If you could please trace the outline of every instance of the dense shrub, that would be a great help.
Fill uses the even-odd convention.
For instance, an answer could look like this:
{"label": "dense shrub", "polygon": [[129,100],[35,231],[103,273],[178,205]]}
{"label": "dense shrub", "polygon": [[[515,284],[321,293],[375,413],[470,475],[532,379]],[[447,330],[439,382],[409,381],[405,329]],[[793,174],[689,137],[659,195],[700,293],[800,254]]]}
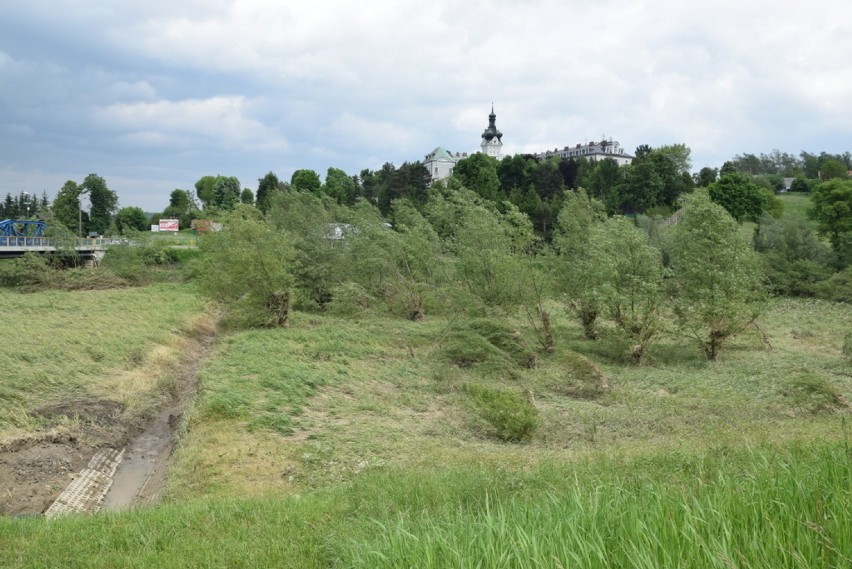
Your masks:
{"label": "dense shrub", "polygon": [[44,285],[53,279],[54,270],[50,266],[47,259],[42,255],[34,253],[27,253],[23,257],[0,262],[0,286],[11,287]]}
{"label": "dense shrub", "polygon": [[852,266],[842,271],[821,282],[814,285],[814,289],[818,297],[828,300],[839,302],[852,303]]}
{"label": "dense shrub", "polygon": [[797,296],[812,296],[816,293],[814,285],[830,276],[832,272],[830,266],[832,254],[829,248],[821,242],[806,220],[800,216],[789,216],[779,220],[765,213],[755,230],[753,241],[755,250],[761,253],[767,268],[767,277],[770,288],[773,293]]}

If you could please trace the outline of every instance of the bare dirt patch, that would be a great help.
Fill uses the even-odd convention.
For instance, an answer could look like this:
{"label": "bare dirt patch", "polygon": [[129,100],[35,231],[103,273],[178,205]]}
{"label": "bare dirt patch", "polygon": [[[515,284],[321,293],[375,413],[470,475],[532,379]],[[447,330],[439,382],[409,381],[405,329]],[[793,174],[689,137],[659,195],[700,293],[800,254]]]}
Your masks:
{"label": "bare dirt patch", "polygon": [[0,444],[0,515],[15,516],[39,515],[44,512],[86,466],[97,451],[106,448],[119,449],[126,448],[125,457],[116,474],[113,485],[104,502],[106,509],[118,509],[157,500],[165,484],[169,459],[177,440],[176,431],[185,408],[195,393],[197,372],[215,335],[215,324],[194,331],[195,335],[185,341],[177,370],[174,394],[164,406],[149,416],[141,418],[128,413],[121,403],[105,399],[92,399],[65,401],[31,410],[29,416],[41,419],[42,428],[37,432]]}
{"label": "bare dirt patch", "polygon": [[57,496],[86,464],[98,448],[114,444],[113,440],[121,437],[121,433],[114,433],[112,437],[104,437],[110,430],[96,428],[96,432],[90,434],[85,426],[72,432],[67,430],[40,433],[30,437],[17,439],[0,446],[0,515],[38,515],[48,508]]}

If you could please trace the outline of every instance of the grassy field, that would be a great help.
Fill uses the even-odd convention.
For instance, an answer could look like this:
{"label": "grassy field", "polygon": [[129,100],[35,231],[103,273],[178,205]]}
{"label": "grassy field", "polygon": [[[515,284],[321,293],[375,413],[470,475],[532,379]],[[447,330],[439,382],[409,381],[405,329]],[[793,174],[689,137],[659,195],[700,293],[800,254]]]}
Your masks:
{"label": "grassy field", "polygon": [[[468,320],[431,318],[417,323],[364,314],[357,318],[295,313],[290,329],[234,332],[221,338],[199,376],[200,389],[174,461],[165,505],[126,513],[45,521],[0,519],[0,566],[9,567],[412,567],[846,567],[852,559],[852,491],[848,400],[852,397],[852,369],[840,351],[852,318],[852,307],[820,301],[774,300],[756,329],[741,335],[712,363],[683,338],[668,336],[650,352],[648,364],[637,368],[611,356],[614,341],[606,333],[595,343],[582,338],[579,327],[556,311],[557,351],[526,366],[535,341],[524,319],[512,320],[500,346],[472,343]],[[50,397],[79,390],[110,391],[100,377],[152,353],[137,346],[157,346],[164,329],[178,330],[200,305],[182,288],[159,287],[114,293],[139,295],[141,330],[129,338],[114,338],[116,352],[100,356],[98,373],[70,370]],[[506,442],[499,427],[518,415],[496,413],[495,401],[510,402],[509,411],[535,409],[535,427],[524,443]],[[18,414],[47,397],[8,377],[0,385],[15,398]],[[17,372],[33,374],[50,363],[47,352]],[[135,303],[116,298],[112,312],[121,311],[125,322]],[[33,317],[53,293],[28,297]],[[71,331],[56,349],[89,339]],[[149,304],[167,297],[173,313],[158,312]],[[16,428],[29,425],[13,412],[6,423]],[[513,395],[503,400],[476,397],[488,392]]]}
{"label": "grassy field", "polygon": [[7,324],[7,333],[0,349],[0,369],[4,370],[0,384],[0,441],[38,428],[39,420],[32,412],[43,405],[91,398],[112,400],[131,407],[143,407],[152,403],[144,394],[156,397],[179,350],[180,336],[191,327],[203,308],[191,289],[183,285],[162,284],[150,287],[91,291],[46,291],[27,295],[0,288],[0,319]]}
{"label": "grassy field", "polygon": [[[783,217],[796,216],[808,219],[807,212],[811,206],[810,194],[790,193],[776,194],[776,196],[783,205]],[[754,234],[754,230],[757,224],[753,222],[746,221],[741,224],[741,235],[750,242]],[[811,227],[816,230],[815,222],[810,221]]]}
{"label": "grassy field", "polygon": [[[698,349],[673,336],[651,354],[649,366],[634,367],[607,358],[608,340],[585,341],[572,322],[558,322],[561,344],[554,355],[541,359],[534,370],[518,369],[491,362],[468,368],[453,366],[446,358],[447,321],[410,322],[368,318],[355,322],[334,317],[298,314],[292,329],[244,332],[226,338],[200,377],[202,388],[172,477],[171,494],[176,501],[211,496],[277,495],[308,490],[351,479],[369,468],[481,463],[518,469],[550,459],[566,460],[600,454],[637,455],[662,449],[675,452],[718,444],[745,445],[792,440],[842,437],[838,413],[852,394],[849,366],[841,358],[842,330],[852,319],[850,307],[817,301],[776,301],[761,322],[771,348],[756,330],[741,336],[716,363],[707,363]],[[475,381],[532,397],[538,412],[539,427],[528,444],[504,444],[479,416],[464,388]],[[607,377],[612,389],[599,395],[583,391],[584,370],[575,357],[585,353]]]}

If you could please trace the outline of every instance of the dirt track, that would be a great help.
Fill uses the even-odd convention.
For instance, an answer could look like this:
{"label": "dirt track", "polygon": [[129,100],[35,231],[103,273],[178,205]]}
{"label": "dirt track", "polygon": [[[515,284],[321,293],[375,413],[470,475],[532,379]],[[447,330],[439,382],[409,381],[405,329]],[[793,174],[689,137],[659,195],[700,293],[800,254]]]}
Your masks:
{"label": "dirt track", "polygon": [[[115,474],[112,486],[103,501],[104,509],[118,509],[158,501],[166,482],[169,458],[176,444],[176,429],[180,425],[183,412],[195,394],[197,370],[207,355],[216,330],[212,329],[191,343],[190,349],[183,352],[177,391],[169,402],[152,416],[144,420],[128,421],[122,404],[107,400],[75,400],[34,410],[30,413],[46,420],[42,431],[0,445],[0,515],[15,516],[39,515],[44,513],[73,480],[79,477],[99,450],[105,449],[124,450],[123,458]],[[100,506],[94,507],[88,511],[96,511]]]}

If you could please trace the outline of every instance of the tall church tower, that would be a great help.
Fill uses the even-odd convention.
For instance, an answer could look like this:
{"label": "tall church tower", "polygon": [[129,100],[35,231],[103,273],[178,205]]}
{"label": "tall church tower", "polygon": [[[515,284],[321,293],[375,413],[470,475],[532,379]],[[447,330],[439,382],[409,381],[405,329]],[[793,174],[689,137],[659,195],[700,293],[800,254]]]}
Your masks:
{"label": "tall church tower", "polygon": [[489,124],[481,136],[482,140],[481,145],[481,152],[487,155],[498,159],[502,157],[501,153],[502,145],[502,133],[496,127],[496,116],[492,103],[492,109],[489,115]]}

